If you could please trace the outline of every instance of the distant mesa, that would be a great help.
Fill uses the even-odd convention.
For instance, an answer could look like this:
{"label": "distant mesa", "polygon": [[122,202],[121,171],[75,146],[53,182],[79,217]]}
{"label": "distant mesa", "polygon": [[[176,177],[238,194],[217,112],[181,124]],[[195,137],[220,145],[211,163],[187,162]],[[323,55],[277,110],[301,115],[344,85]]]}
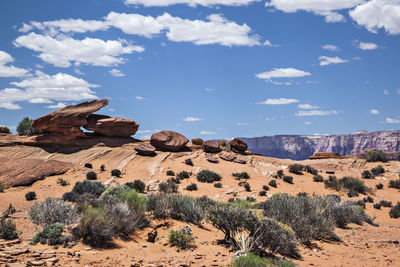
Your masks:
{"label": "distant mesa", "polygon": [[108,105],[109,101],[105,99],[85,102],[72,106],[68,106],[34,120],[32,126],[36,129],[43,130],[49,134],[47,135],[57,136],[61,139],[68,140],[75,139],[79,137],[84,137],[87,135],[80,129],[83,127],[88,130],[92,130],[95,134],[104,136],[115,137],[129,137],[135,134],[139,127],[139,125],[135,121],[126,119],[97,114],[91,114]]}
{"label": "distant mesa", "polygon": [[186,145],[189,141],[186,137],[179,133],[172,131],[161,131],[156,133],[155,133],[151,136],[151,140],[150,141],[151,145],[160,150],[163,150],[175,152],[182,150]]}
{"label": "distant mesa", "polygon": [[202,146],[203,151],[207,153],[217,153],[221,151],[221,149],[218,141],[207,141],[203,143]]}

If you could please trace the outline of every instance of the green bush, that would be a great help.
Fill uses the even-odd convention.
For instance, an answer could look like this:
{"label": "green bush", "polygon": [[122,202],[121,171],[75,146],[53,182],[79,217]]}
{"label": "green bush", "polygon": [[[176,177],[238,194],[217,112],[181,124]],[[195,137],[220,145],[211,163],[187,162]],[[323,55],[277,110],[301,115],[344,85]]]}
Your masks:
{"label": "green bush", "polygon": [[278,170],[276,174],[277,178],[282,178],[284,174],[284,171],[282,170]]}
{"label": "green bush", "polygon": [[91,163],[85,163],[84,167],[92,169],[93,167]]}
{"label": "green bush", "polygon": [[378,162],[378,161],[382,162],[386,162],[387,160],[387,156],[384,152],[380,151],[376,151],[373,150],[369,151],[368,151],[365,156],[366,161],[371,162]]}
{"label": "green bush", "polygon": [[293,184],[293,177],[291,176],[286,175],[284,176],[283,177],[283,181],[290,184]]}
{"label": "green bush", "polygon": [[105,166],[103,163],[100,167],[100,171],[103,171],[101,172],[105,171]]}
{"label": "green bush", "polygon": [[390,180],[389,183],[389,188],[393,188],[400,189],[400,179],[396,180]]}
{"label": "green bush", "polygon": [[99,182],[93,182],[86,180],[82,182],[76,182],[71,192],[68,192],[63,195],[63,200],[68,201],[79,203],[89,203],[94,200],[98,200],[97,199],[105,190],[105,186]]}
{"label": "green bush", "polygon": [[246,172],[242,172],[238,173],[232,173],[232,177],[233,175],[237,180],[244,179],[250,179],[250,177],[248,173]]}
{"label": "green bush", "polygon": [[63,244],[66,240],[66,238],[62,236],[62,234],[64,226],[61,224],[51,224],[47,226],[43,229],[43,230],[34,236],[31,242],[33,244],[41,243],[42,244],[47,244],[52,246],[59,245]]}
{"label": "green bush", "polygon": [[57,223],[67,225],[74,222],[77,216],[76,210],[62,200],[58,199],[51,198],[47,198],[44,202],[37,202],[33,205],[32,205],[30,209],[29,214],[33,223],[44,226]]}
{"label": "green bush", "polygon": [[186,171],[183,171],[179,173],[176,175],[176,177],[178,180],[182,180],[190,178],[191,175],[192,174]]}
{"label": "green bush", "polygon": [[381,204],[380,203],[376,203],[372,206],[376,209],[381,209]]}
{"label": "green bush", "polygon": [[277,188],[277,184],[276,180],[271,180],[268,185],[272,187]]}
{"label": "green bush", "polygon": [[112,177],[113,176],[120,177],[121,173],[121,171],[117,169],[113,169],[111,172]]}
{"label": "green bush", "polygon": [[174,180],[170,179],[165,182],[161,182],[159,185],[159,191],[161,192],[170,194],[171,193],[177,193],[178,191],[178,187]]}
{"label": "green bush", "polygon": [[4,211],[2,217],[7,218],[9,217],[9,215],[13,214],[17,211],[16,210],[13,206],[12,204],[9,204],[8,208]]}
{"label": "green bush", "polygon": [[66,180],[62,178],[58,178],[57,183],[58,184],[62,186],[66,186],[70,184],[66,181]]}
{"label": "green bush", "polygon": [[168,242],[171,246],[175,246],[179,248],[179,249],[183,249],[183,250],[191,248],[195,246],[194,243],[194,239],[193,235],[189,234],[182,230],[174,231],[176,230],[169,230],[167,238],[168,238]]}
{"label": "green bush", "polygon": [[146,185],[145,184],[145,183],[140,180],[136,180],[133,182],[129,182],[124,185],[130,188],[135,190],[140,193],[144,193]]}
{"label": "green bush", "polygon": [[16,230],[16,226],[12,219],[8,219],[4,217],[1,217],[0,222],[0,239],[11,240],[17,239],[18,237],[18,233]]}
{"label": "green bush", "polygon": [[391,208],[391,210],[389,212],[390,217],[393,218],[399,218],[400,216],[400,202],[397,202],[397,204]]}
{"label": "green bush", "polygon": [[331,202],[331,211],[336,221],[336,226],[341,228],[345,228],[349,223],[353,223],[361,225],[366,222],[372,225],[375,225],[372,218],[365,214],[365,211],[363,207],[359,206],[357,202],[347,201],[342,203],[340,202]]}
{"label": "green bush", "polygon": [[0,126],[0,133],[10,134],[11,132],[9,128],[4,126]]}
{"label": "green bush", "polygon": [[189,185],[186,187],[186,190],[191,191],[197,191],[198,189],[197,184],[193,183]]}
{"label": "green bush", "polygon": [[212,171],[208,170],[203,170],[197,174],[197,179],[199,182],[206,183],[212,183],[216,181],[220,181],[222,178],[220,175]]}
{"label": "green bush", "polygon": [[214,187],[218,188],[222,188],[222,184],[220,183],[214,183]]}
{"label": "green bush", "polygon": [[392,202],[391,201],[381,200],[380,202],[381,206],[386,207],[392,207]]}
{"label": "green bush", "polygon": [[36,193],[32,191],[27,193],[26,192],[25,197],[27,201],[31,201],[36,199]]}
{"label": "green bush", "polygon": [[249,183],[245,182],[243,185],[245,189],[247,192],[251,192],[251,188]]}
{"label": "green bush", "polygon": [[[383,189],[384,185],[381,183],[380,183],[376,185],[376,189],[381,190]],[[400,182],[399,185],[400,187]]]}
{"label": "green bush", "polygon": [[0,180],[0,192],[4,192],[5,186]]}
{"label": "green bush", "polygon": [[384,168],[380,165],[379,165],[376,167],[371,169],[371,173],[375,176],[379,176],[383,174],[384,172],[385,174],[385,172]]}
{"label": "green bush", "polygon": [[304,168],[305,171],[313,175],[317,175],[318,174],[318,170],[308,165],[307,164]]}
{"label": "green bush", "polygon": [[230,264],[230,267],[294,267],[295,265],[294,263],[289,261],[283,260],[274,260],[270,259],[262,258],[252,253],[251,253],[246,254],[246,255],[238,257],[234,262]]}
{"label": "green bush", "polygon": [[96,172],[91,171],[86,174],[86,179],[89,180],[97,180],[97,176]]}
{"label": "green bush", "polygon": [[264,190],[259,192],[259,196],[266,196],[267,194],[268,193]]}
{"label": "green bush", "polygon": [[166,175],[169,176],[175,176],[175,175],[174,171],[170,170],[167,170]]}
{"label": "green bush", "polygon": [[270,189],[267,185],[263,185],[262,189],[266,191],[269,191]]}
{"label": "green bush", "polygon": [[362,173],[362,178],[367,179],[373,179],[374,177],[372,173],[368,170],[364,170]]}
{"label": "green bush", "polygon": [[363,202],[373,203],[374,201],[372,197],[370,196],[365,197],[363,198]]}
{"label": "green bush", "polygon": [[320,175],[314,175],[313,177],[313,181],[316,182],[323,182],[324,180],[322,176]]}
{"label": "green bush", "polygon": [[329,179],[324,181],[326,187],[336,189],[334,190],[339,191],[343,189],[347,189],[350,193],[350,195],[357,195],[358,193],[365,194],[368,192],[371,192],[371,189],[366,186],[365,186],[364,182],[358,179],[351,177],[342,177],[344,178],[338,180],[335,176],[329,176]]}
{"label": "green bush", "polygon": [[191,159],[189,158],[185,160],[185,164],[190,166],[194,166],[194,165]]}
{"label": "green bush", "polygon": [[290,165],[289,166],[289,172],[300,175],[302,174],[302,171],[306,168],[303,165],[299,164],[292,164]]}
{"label": "green bush", "polygon": [[16,130],[17,130],[18,135],[29,135],[27,136],[40,134],[44,131],[38,130],[33,128],[32,125],[33,120],[32,120],[27,117],[26,117],[20,121],[18,125]]}

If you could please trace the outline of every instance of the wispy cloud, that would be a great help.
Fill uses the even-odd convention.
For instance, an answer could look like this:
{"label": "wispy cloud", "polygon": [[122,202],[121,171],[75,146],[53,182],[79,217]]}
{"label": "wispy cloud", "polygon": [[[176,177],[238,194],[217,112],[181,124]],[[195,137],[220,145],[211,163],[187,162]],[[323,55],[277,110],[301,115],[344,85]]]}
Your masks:
{"label": "wispy cloud", "polygon": [[258,79],[262,79],[267,81],[272,82],[272,79],[283,78],[297,78],[302,77],[309,76],[312,74],[311,73],[293,68],[276,68],[270,71],[259,73],[255,75]]}
{"label": "wispy cloud", "polygon": [[202,130],[204,131],[200,131],[199,134],[200,135],[215,135],[216,133],[217,132]]}
{"label": "wispy cloud", "polygon": [[320,107],[316,105],[304,104],[300,104],[299,103],[298,108],[303,109],[317,109]]}
{"label": "wispy cloud", "polygon": [[319,58],[320,62],[320,66],[326,66],[332,64],[336,64],[345,63],[349,61],[350,60],[342,59],[340,58],[336,56],[337,57],[320,56]]}
{"label": "wispy cloud", "polygon": [[362,41],[355,40],[354,42],[353,40],[353,45],[362,50],[374,50],[379,48],[380,47],[376,44],[371,42],[360,42]]}
{"label": "wispy cloud", "polygon": [[400,119],[395,119],[387,117],[384,123],[391,124],[396,124],[400,123]]}
{"label": "wispy cloud", "polygon": [[371,109],[370,112],[370,114],[376,115],[380,113],[377,109]]}
{"label": "wispy cloud", "polygon": [[113,69],[109,71],[110,75],[114,76],[115,77],[122,77],[126,75],[119,70],[117,69]]}
{"label": "wispy cloud", "polygon": [[139,100],[143,100],[145,99],[141,96],[136,96],[136,99]]}
{"label": "wispy cloud", "polygon": [[320,116],[335,115],[339,113],[339,112],[334,110],[330,111],[316,110],[312,110],[304,111],[306,110],[302,110],[295,114],[297,116]]}
{"label": "wispy cloud", "polygon": [[205,120],[201,118],[191,117],[187,117],[183,119],[184,121],[189,122],[195,122]]}
{"label": "wispy cloud", "polygon": [[323,45],[322,48],[326,50],[333,51],[337,51],[341,50],[336,46],[331,44],[325,44],[327,45]]}
{"label": "wispy cloud", "polygon": [[256,104],[273,105],[283,105],[297,103],[300,101],[296,99],[279,98],[277,99],[268,99],[262,102],[257,102]]}

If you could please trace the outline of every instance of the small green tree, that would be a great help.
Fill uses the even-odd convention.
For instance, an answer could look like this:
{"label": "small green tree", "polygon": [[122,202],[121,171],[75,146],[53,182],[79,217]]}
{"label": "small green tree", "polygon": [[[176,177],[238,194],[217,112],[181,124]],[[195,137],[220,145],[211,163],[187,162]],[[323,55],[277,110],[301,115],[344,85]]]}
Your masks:
{"label": "small green tree", "polygon": [[366,161],[371,162],[378,162],[378,161],[382,162],[386,162],[387,160],[387,154],[382,151],[378,151],[372,150],[367,152],[365,157]]}
{"label": "small green tree", "polygon": [[20,135],[36,135],[41,133],[43,132],[32,127],[33,120],[28,117],[26,117],[20,121],[17,127],[17,133]]}
{"label": "small green tree", "polygon": [[0,126],[0,133],[4,133],[9,134],[11,133],[9,128],[5,126]]}

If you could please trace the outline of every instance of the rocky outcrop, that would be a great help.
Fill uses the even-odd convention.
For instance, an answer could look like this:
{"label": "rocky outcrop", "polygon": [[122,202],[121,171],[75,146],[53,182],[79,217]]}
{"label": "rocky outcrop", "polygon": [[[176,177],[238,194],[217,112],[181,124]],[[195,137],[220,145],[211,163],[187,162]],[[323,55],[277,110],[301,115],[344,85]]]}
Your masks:
{"label": "rocky outcrop", "polygon": [[233,152],[237,153],[244,154],[247,149],[248,149],[248,145],[242,140],[238,138],[235,138],[229,142],[230,147]]}
{"label": "rocky outcrop", "polygon": [[110,117],[105,115],[96,114],[92,114],[87,117],[87,123],[84,127],[85,129],[93,131],[98,134],[105,136],[118,137],[128,137],[135,134],[139,128],[139,124],[132,120],[114,117]]}
{"label": "rocky outcrop", "polygon": [[212,163],[219,163],[219,160],[210,153],[206,153],[205,155],[207,160]]}
{"label": "rocky outcrop", "polygon": [[232,162],[233,161],[237,158],[237,156],[230,154],[222,154],[218,156],[220,157],[220,158],[226,161]]}
{"label": "rocky outcrop", "polygon": [[252,138],[240,138],[247,143],[250,151],[270,157],[283,158],[287,158],[297,160],[304,160],[317,153],[321,152],[338,153],[344,156],[348,155],[357,154],[368,148],[372,148],[387,151],[400,151],[400,130],[394,131],[382,131],[369,133],[365,131],[359,131],[353,134],[343,135],[313,136],[289,135],[268,136]]}
{"label": "rocky outcrop", "polygon": [[179,133],[172,131],[161,131],[157,133],[154,133],[151,137],[151,144],[158,149],[163,150],[176,152],[182,150],[186,145],[189,141],[186,137]]}
{"label": "rocky outcrop", "polygon": [[312,156],[308,158],[311,159],[326,159],[337,158],[339,159],[344,158],[343,156],[338,153],[333,153],[323,152],[319,152],[321,153],[316,153]]}
{"label": "rocky outcrop", "polygon": [[150,156],[150,155],[154,155],[156,148],[150,144],[148,144],[142,143],[135,147],[135,151],[137,151],[139,155]]}
{"label": "rocky outcrop", "polygon": [[193,138],[191,141],[193,145],[202,145],[204,141],[203,139],[199,138]]}
{"label": "rocky outcrop", "polygon": [[202,148],[204,152],[209,153],[217,153],[221,151],[221,149],[218,141],[207,141],[203,143]]}

